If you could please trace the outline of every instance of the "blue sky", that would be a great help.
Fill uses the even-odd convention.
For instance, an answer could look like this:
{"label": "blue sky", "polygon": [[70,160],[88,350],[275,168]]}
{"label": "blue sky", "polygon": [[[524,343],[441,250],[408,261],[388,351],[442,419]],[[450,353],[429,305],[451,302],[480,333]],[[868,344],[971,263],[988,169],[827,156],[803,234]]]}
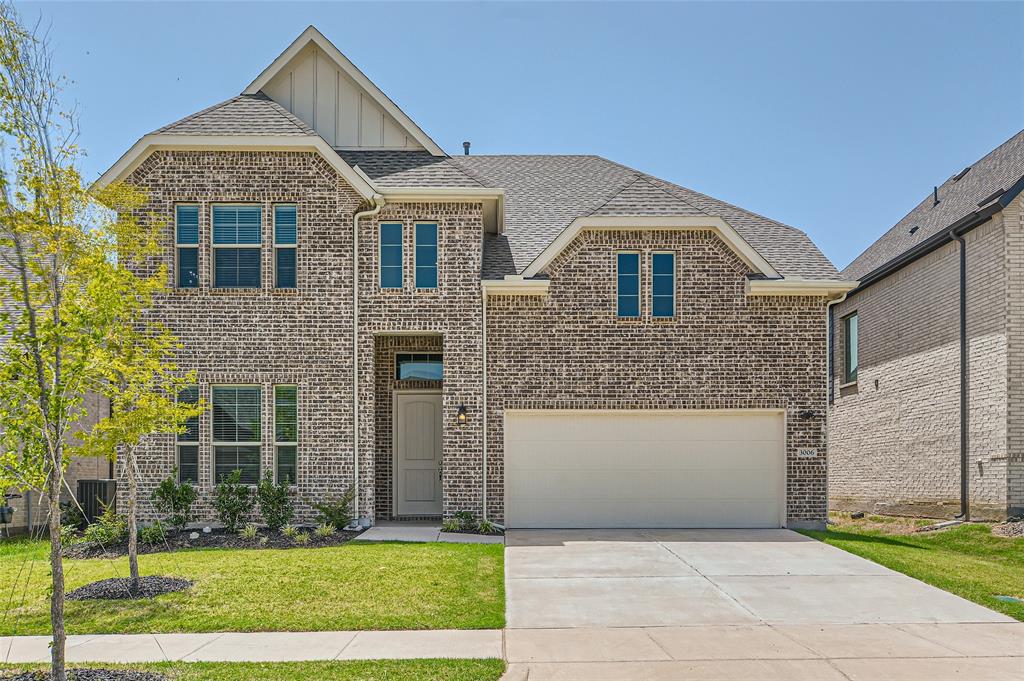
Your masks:
{"label": "blue sky", "polygon": [[597,153],[806,230],[838,267],[845,265],[941,182],[1024,127],[1024,3],[581,3],[500,2],[402,3],[19,3],[26,19],[50,21],[57,68],[73,79],[69,94],[79,104],[88,177],[97,177],[143,134],[239,92],[312,22],[450,154],[461,153],[461,141],[471,139],[475,153]]}

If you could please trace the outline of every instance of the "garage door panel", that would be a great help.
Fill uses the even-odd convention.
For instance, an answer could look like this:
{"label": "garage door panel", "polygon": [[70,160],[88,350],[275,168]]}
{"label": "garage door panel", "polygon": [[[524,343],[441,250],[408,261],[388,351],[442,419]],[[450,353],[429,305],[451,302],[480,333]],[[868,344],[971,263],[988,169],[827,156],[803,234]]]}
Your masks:
{"label": "garage door panel", "polygon": [[784,506],[784,424],[780,413],[752,411],[712,412],[567,411],[505,413],[505,516],[509,527],[780,527]]}

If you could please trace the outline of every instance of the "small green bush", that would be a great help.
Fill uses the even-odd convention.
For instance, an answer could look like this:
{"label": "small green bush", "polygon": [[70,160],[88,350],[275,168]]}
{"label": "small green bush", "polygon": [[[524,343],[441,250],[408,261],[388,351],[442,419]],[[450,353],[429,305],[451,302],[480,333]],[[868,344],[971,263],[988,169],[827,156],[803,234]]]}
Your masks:
{"label": "small green bush", "polygon": [[170,476],[161,481],[150,497],[157,511],[166,517],[168,523],[179,531],[183,531],[192,519],[191,509],[197,498],[197,493],[193,485],[187,481],[177,483],[178,473],[177,468],[173,468]]}
{"label": "small green bush", "polygon": [[491,521],[487,520],[481,520],[478,524],[477,531],[482,534],[497,534],[497,529]]}
{"label": "small green bush", "polygon": [[161,543],[165,540],[166,534],[166,530],[161,522],[158,520],[148,526],[139,528],[139,538],[143,543],[150,544],[156,544]]}
{"label": "small green bush", "polygon": [[113,504],[105,507],[100,517],[85,529],[83,535],[86,541],[97,543],[104,545],[123,542],[127,537],[127,521],[115,513]]}
{"label": "small green bush", "polygon": [[287,537],[294,539],[299,532],[298,528],[292,525],[285,525],[281,530],[282,534]]}
{"label": "small green bush", "polygon": [[477,531],[478,523],[474,514],[468,511],[460,511],[455,513],[455,518],[460,522],[461,527],[464,531],[473,532]]}
{"label": "small green bush", "polygon": [[327,523],[322,523],[315,528],[314,533],[317,537],[326,538],[333,536],[336,532],[336,528],[332,525]]}
{"label": "small green bush", "polygon": [[68,546],[78,542],[82,539],[76,526],[61,525],[60,535],[62,546]]}
{"label": "small green bush", "polygon": [[354,488],[350,487],[337,499],[310,503],[320,514],[320,522],[332,525],[336,530],[342,530],[352,522],[352,508],[355,495]]}
{"label": "small green bush", "polygon": [[272,472],[268,470],[259,483],[256,494],[262,518],[269,530],[277,531],[289,523],[294,516],[294,506],[288,490],[288,484],[284,482],[278,484],[274,484]]}
{"label": "small green bush", "polygon": [[59,503],[61,514],[61,520],[62,528],[67,527],[73,530],[82,530],[87,524],[85,516],[78,503],[74,500]]}
{"label": "small green bush", "polygon": [[265,536],[261,536],[258,541],[258,544],[262,547],[264,547],[268,545],[269,541],[269,537]]}
{"label": "small green bush", "polygon": [[462,528],[462,524],[460,520],[456,518],[445,518],[442,522],[441,530],[445,532],[459,532]]}
{"label": "small green bush", "polygon": [[249,486],[241,483],[241,471],[236,469],[226,476],[222,480],[217,486],[213,503],[217,517],[227,530],[232,533],[237,532],[241,520],[253,511],[253,500]]}
{"label": "small green bush", "polygon": [[257,525],[251,523],[248,524],[239,531],[239,536],[247,540],[251,541],[256,539],[258,535],[258,529]]}
{"label": "small green bush", "polygon": [[308,544],[310,537],[309,533],[305,532],[297,532],[293,539],[299,546]]}

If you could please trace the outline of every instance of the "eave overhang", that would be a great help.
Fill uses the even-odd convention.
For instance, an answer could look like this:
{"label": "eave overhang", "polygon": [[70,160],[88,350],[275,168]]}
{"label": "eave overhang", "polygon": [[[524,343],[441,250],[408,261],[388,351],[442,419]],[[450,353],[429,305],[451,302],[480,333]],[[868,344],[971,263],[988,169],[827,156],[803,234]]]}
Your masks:
{"label": "eave overhang", "polygon": [[819,296],[831,299],[836,299],[857,288],[859,282],[855,281],[825,280],[817,280],[797,278],[786,278],[782,279],[756,279],[748,280],[746,287],[747,296]]}
{"label": "eave overhang", "polygon": [[550,280],[544,279],[526,279],[520,275],[506,275],[503,279],[491,280],[485,279],[480,282],[485,296],[506,295],[527,295],[534,296],[547,294],[550,284]]}

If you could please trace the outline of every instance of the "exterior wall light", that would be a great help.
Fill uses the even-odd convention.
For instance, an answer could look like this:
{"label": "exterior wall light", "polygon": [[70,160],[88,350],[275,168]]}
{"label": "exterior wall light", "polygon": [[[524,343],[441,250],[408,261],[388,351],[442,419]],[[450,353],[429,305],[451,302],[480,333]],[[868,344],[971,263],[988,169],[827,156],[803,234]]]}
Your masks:
{"label": "exterior wall light", "polygon": [[456,414],[457,421],[460,426],[465,424],[467,419],[467,411],[464,405],[460,404],[457,409],[457,416]]}

